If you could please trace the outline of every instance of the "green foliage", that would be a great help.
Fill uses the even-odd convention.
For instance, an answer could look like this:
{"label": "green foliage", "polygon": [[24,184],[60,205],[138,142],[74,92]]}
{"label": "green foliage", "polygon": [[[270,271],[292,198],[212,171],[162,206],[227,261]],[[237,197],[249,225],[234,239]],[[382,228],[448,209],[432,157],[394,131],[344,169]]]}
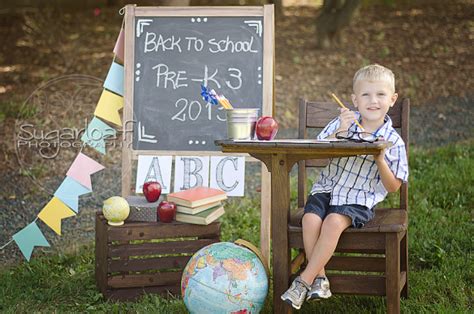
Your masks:
{"label": "green foliage", "polygon": [[384,58],[390,55],[390,49],[386,46],[385,46],[381,48],[380,55],[383,59]]}
{"label": "green foliage", "polygon": [[301,63],[301,59],[300,57],[295,55],[292,59],[294,64],[298,64]]}
{"label": "green foliage", "polygon": [[406,96],[412,98],[416,98],[416,94],[418,89],[420,85],[420,81],[417,75],[415,74],[413,74],[408,77],[408,86],[406,90]]}
{"label": "green foliage", "polygon": [[343,67],[347,65],[348,61],[346,57],[342,56],[343,57],[340,57],[339,61],[341,66]]}
{"label": "green foliage", "polygon": [[370,60],[366,58],[362,58],[362,60],[360,64],[360,67],[363,67],[368,65],[372,63],[371,62]]}
{"label": "green foliage", "polygon": [[36,108],[30,105],[9,101],[11,102],[0,103],[0,122],[4,121],[7,118],[23,119],[31,117],[36,113]]}
{"label": "green foliage", "polygon": [[410,196],[411,212],[410,219],[411,233],[410,238],[411,253],[410,257],[411,265],[418,268],[429,268],[440,269],[451,257],[464,257],[468,249],[472,249],[473,245],[472,240],[473,228],[471,219],[474,190],[474,162],[472,158],[473,147],[472,142],[463,145],[449,146],[433,151],[416,151],[410,160],[411,172],[411,178],[410,182],[413,192]]}
{"label": "green foliage", "polygon": [[384,31],[379,32],[375,37],[375,40],[380,41],[384,41],[386,36],[384,35],[386,35]]}
{"label": "green foliage", "polygon": [[258,245],[260,241],[260,204],[259,200],[244,198],[229,198],[225,207],[226,213],[222,219],[221,240],[224,241],[228,241],[232,242],[238,239],[243,239]]}
{"label": "green foliage", "polygon": [[[410,297],[401,301],[401,313],[455,313],[468,312],[472,299],[473,278],[471,273],[473,265],[470,253],[473,249],[472,236],[473,232],[472,219],[474,164],[472,156],[474,146],[472,142],[448,146],[433,150],[412,150],[410,158],[409,268]],[[0,271],[0,311],[9,313],[20,312],[30,312],[32,308],[37,312],[122,312],[187,313],[183,303],[180,299],[164,298],[148,295],[136,303],[117,303],[105,301],[96,289],[94,279],[94,251],[92,246],[87,246],[74,255],[59,255],[33,258],[29,264],[25,262],[13,268]],[[233,198],[226,203],[226,213],[222,222],[222,241],[232,241],[241,238],[259,244],[260,203],[259,199]],[[385,313],[385,302],[382,297],[335,296],[329,300],[322,302],[304,303],[301,313]],[[265,314],[271,312],[272,296],[270,291],[264,310]],[[291,178],[292,204],[295,204],[296,180]],[[391,196],[384,204],[396,203],[396,196]]]}

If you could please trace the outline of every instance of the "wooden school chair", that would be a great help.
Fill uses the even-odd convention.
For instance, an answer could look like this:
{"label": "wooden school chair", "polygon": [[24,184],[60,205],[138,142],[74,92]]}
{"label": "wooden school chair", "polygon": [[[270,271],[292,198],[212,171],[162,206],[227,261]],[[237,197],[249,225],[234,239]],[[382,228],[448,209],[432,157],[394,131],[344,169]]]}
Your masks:
{"label": "wooden school chair", "polygon": [[[399,197],[399,205],[392,208],[376,208],[374,219],[361,229],[348,228],[342,234],[334,255],[327,264],[326,269],[333,293],[340,294],[369,295],[386,296],[387,313],[400,313],[400,297],[408,297],[408,247],[407,243],[408,229],[408,184],[404,183],[400,188]],[[304,205],[308,194],[307,176],[306,169],[314,167],[324,167],[329,160],[307,160],[298,162],[298,210],[292,213],[288,228],[290,248],[300,249],[300,254],[292,260],[290,269],[293,276],[300,271],[301,265],[305,263],[302,235],[301,220]],[[299,138],[315,138],[316,134],[309,136],[308,130],[318,128],[322,128],[331,120],[339,114],[339,107],[333,102],[313,102],[305,100],[300,100],[299,117]],[[402,137],[408,150],[409,109],[410,105],[409,99],[399,99],[388,113],[392,120],[394,126]],[[350,109],[355,110],[352,106],[347,104]],[[358,254],[340,254],[342,253],[360,253]]]}

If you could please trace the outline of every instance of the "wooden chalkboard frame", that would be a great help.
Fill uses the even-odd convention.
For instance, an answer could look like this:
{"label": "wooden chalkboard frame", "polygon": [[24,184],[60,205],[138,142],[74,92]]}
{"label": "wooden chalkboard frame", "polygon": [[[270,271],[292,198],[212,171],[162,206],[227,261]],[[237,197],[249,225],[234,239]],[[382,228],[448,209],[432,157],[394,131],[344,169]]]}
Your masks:
{"label": "wooden chalkboard frame", "polygon": [[262,104],[262,115],[272,115],[274,107],[274,34],[273,5],[256,6],[218,7],[138,7],[135,5],[127,5],[125,8],[125,58],[124,63],[125,75],[124,98],[125,102],[123,114],[124,129],[124,141],[122,151],[122,194],[126,195],[130,194],[132,161],[138,159],[138,155],[195,155],[199,156],[218,155],[223,155],[223,153],[214,151],[204,151],[136,150],[132,149],[133,135],[132,127],[129,122],[133,120],[134,72],[134,54],[135,46],[134,33],[135,17],[175,17],[198,16],[230,16],[234,17],[245,16],[256,16],[263,17],[264,22],[262,88],[263,101]]}
{"label": "wooden chalkboard frame", "polygon": [[[122,159],[122,196],[126,197],[131,194],[132,171],[133,161],[138,159],[138,155],[189,155],[198,156],[227,155],[220,152],[212,151],[184,151],[132,150],[133,134],[133,127],[130,123],[133,119],[134,79],[134,52],[135,48],[134,29],[135,17],[171,17],[204,16],[236,17],[243,16],[254,16],[263,17],[264,28],[263,49],[263,71],[262,90],[263,94],[262,115],[272,116],[274,111],[274,8],[273,4],[261,6],[226,6],[204,7],[141,7],[134,5],[126,5],[125,10],[124,85],[123,134]],[[269,262],[270,244],[270,182],[270,175],[266,167],[262,166],[261,197],[261,249],[265,259]],[[248,160],[256,160],[246,154],[240,154]]]}

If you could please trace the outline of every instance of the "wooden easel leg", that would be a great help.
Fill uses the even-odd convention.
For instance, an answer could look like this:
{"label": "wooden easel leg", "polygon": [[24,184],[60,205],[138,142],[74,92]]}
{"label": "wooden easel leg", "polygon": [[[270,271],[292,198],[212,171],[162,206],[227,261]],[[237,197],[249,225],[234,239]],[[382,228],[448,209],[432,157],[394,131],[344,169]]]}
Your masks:
{"label": "wooden easel leg", "polygon": [[391,314],[395,314],[400,313],[400,244],[397,233],[386,233],[386,265],[385,269],[386,283],[386,293],[387,313]]}

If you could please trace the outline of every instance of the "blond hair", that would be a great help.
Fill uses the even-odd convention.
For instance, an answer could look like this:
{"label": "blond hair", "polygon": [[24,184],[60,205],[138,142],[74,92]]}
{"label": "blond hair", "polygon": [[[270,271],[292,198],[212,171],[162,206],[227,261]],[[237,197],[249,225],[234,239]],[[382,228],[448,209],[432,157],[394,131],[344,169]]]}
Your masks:
{"label": "blond hair", "polygon": [[376,81],[382,81],[388,83],[392,91],[395,92],[395,78],[393,72],[389,69],[381,65],[377,64],[373,64],[360,68],[355,74],[353,80],[353,90],[357,82],[361,80]]}

